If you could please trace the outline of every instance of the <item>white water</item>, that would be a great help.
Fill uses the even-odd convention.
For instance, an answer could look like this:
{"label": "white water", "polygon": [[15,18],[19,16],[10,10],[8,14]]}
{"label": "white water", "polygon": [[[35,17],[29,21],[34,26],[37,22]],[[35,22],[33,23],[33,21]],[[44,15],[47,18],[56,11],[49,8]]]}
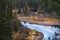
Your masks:
{"label": "white water", "polygon": [[54,33],[59,31],[60,29],[50,26],[46,26],[34,24],[32,24],[21,22],[21,24],[31,29],[36,30],[43,33],[44,35],[44,36],[43,40],[46,39],[44,40],[48,40],[48,37],[50,37],[50,40],[52,40],[53,36],[54,38]]}

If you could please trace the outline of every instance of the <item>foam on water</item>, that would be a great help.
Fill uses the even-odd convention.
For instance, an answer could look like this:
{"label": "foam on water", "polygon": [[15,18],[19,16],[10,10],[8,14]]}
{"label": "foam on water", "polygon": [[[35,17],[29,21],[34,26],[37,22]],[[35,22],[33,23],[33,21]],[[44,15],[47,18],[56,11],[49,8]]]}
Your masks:
{"label": "foam on water", "polygon": [[32,24],[21,22],[21,24],[31,29],[36,30],[43,33],[44,35],[44,36],[43,40],[46,39],[44,40],[48,40],[48,38],[49,36],[51,40],[52,40],[53,37],[55,32],[58,32],[60,29],[58,28],[57,28],[50,26],[46,26],[34,24]]}

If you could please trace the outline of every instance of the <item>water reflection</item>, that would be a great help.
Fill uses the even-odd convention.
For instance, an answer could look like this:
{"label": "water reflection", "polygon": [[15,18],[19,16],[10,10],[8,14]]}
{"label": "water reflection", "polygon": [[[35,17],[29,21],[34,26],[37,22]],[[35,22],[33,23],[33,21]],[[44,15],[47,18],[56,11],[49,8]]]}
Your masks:
{"label": "water reflection", "polygon": [[[56,32],[60,31],[60,29],[56,27],[52,26],[54,27],[50,26],[46,26],[34,24],[32,24],[21,22],[21,24],[31,29],[36,30],[43,33],[44,35],[44,36],[43,40],[46,39],[44,40],[48,40],[49,36],[50,38],[50,40],[52,40],[53,37],[55,37],[55,32]],[[59,38],[60,38],[60,36],[56,36]]]}

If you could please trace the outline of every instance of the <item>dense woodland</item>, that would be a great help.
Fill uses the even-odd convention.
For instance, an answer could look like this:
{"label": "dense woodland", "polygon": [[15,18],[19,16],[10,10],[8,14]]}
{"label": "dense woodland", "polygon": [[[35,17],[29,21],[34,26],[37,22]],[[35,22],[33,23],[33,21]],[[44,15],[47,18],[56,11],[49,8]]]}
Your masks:
{"label": "dense woodland", "polygon": [[[12,40],[12,36],[11,38],[12,32],[17,32],[20,25],[19,26],[19,21],[17,21],[15,13],[14,16],[11,11],[13,8],[17,7],[19,10],[19,8],[23,8],[24,4],[26,7],[25,1],[29,4],[26,4],[31,8],[35,7],[33,8],[39,8],[39,10],[45,10],[43,11],[48,13],[52,12],[56,12],[59,17],[57,18],[60,19],[59,16],[60,18],[60,0],[4,0],[0,0],[0,40]],[[26,13],[25,13],[27,16],[27,12],[26,11],[28,10],[25,10]],[[13,15],[13,16],[12,17],[12,15]]]}

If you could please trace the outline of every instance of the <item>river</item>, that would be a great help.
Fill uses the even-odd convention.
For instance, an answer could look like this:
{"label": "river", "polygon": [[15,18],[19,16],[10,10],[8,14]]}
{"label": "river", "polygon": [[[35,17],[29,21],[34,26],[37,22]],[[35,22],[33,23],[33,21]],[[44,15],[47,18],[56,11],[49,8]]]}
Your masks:
{"label": "river", "polygon": [[[34,24],[30,24],[27,22],[28,23],[21,22],[21,24],[28,28],[39,31],[40,32],[44,34],[44,38],[41,40],[48,40],[48,37],[50,37],[50,40],[53,40],[51,39],[55,36],[55,32],[59,32],[60,30],[59,28],[52,26],[54,27],[50,26],[47,26]],[[60,34],[59,36],[56,37],[60,38]],[[59,38],[58,40],[60,40]]]}

